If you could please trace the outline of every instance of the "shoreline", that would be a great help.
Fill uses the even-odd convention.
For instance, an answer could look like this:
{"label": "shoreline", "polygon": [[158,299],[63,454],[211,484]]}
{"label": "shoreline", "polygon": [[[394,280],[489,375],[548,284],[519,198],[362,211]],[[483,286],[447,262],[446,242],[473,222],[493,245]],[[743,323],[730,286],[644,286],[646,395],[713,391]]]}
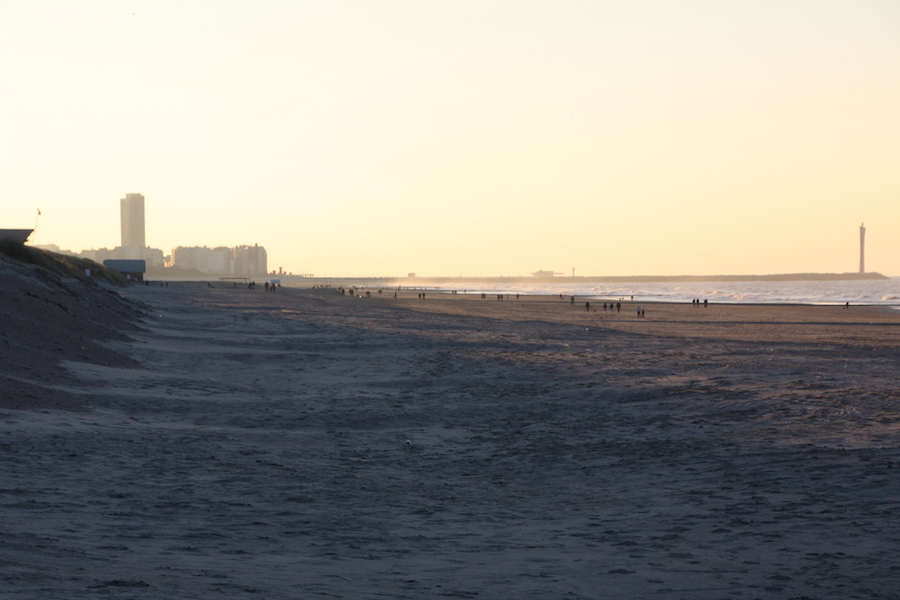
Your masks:
{"label": "shoreline", "polygon": [[[877,272],[851,273],[806,273],[751,275],[705,275],[641,276],[567,276],[563,275],[551,277],[499,276],[476,277],[459,276],[453,277],[437,276],[433,277],[423,276],[385,276],[339,277],[296,275],[285,273],[262,273],[246,277],[266,280],[274,278],[287,280],[293,284],[304,284],[304,287],[328,284],[337,287],[359,284],[363,285],[386,284],[419,283],[423,284],[468,282],[473,283],[560,284],[585,283],[678,283],[709,282],[755,282],[850,281],[889,280],[897,276],[887,276]],[[197,274],[190,275],[172,274],[153,270],[147,273],[149,277],[181,281],[217,281],[220,276]]]}
{"label": "shoreline", "polygon": [[[386,301],[393,300],[393,293],[398,292],[398,298],[403,300],[416,299],[420,292],[426,292],[426,301],[455,300],[476,301],[490,303],[516,303],[543,302],[569,305],[573,296],[555,293],[519,293],[518,299],[515,293],[503,293],[503,300],[498,300],[499,293],[484,292],[486,298],[481,298],[481,291],[405,287],[400,289],[394,288],[374,288],[357,287],[345,289],[346,294],[351,298],[351,290],[355,290],[357,296],[361,299]],[[574,294],[574,304],[583,307],[586,301],[591,302],[592,311],[602,306],[603,303],[621,303],[623,307],[629,305],[685,306],[703,310],[702,299],[699,308],[686,300],[632,299],[627,296]],[[845,302],[757,302],[709,300],[708,306],[764,308],[816,307],[838,309],[845,309]],[[857,303],[849,302],[849,309],[864,310],[875,309],[890,313],[900,308],[900,301],[895,304],[875,303]],[[324,287],[314,288],[303,288],[287,287],[282,289],[304,292],[319,292],[340,294],[339,288]],[[371,293],[370,297],[365,296],[366,291]]]}
{"label": "shoreline", "polygon": [[[359,289],[362,293],[383,291],[390,293],[400,290],[434,293],[455,293],[499,295],[523,294],[588,298],[603,301],[633,298],[637,301],[686,302],[699,298],[718,303],[751,304],[800,304],[823,305],[874,305],[900,307],[900,278],[887,280],[850,281],[752,282],[721,282],[617,284],[583,283],[567,284],[561,281],[542,283],[531,281],[527,283],[481,284],[468,281],[456,281],[451,285],[436,285],[431,283],[381,280],[366,280],[322,281],[314,284],[310,279],[294,280],[281,280],[281,287],[299,289]],[[219,287],[222,283],[208,282]]]}
{"label": "shoreline", "polygon": [[[842,308],[846,303],[852,308],[875,308],[895,310],[900,309],[900,299],[895,303],[855,303],[848,301],[818,302],[777,301],[767,302],[728,300],[711,300],[707,299],[710,305],[763,307],[817,306]],[[406,287],[398,288],[380,287],[376,288],[352,287],[362,292],[376,292],[380,290],[386,294],[397,292],[411,293],[422,292],[437,294],[442,298],[448,296],[470,298],[474,296],[480,296],[482,292],[465,289],[449,289],[425,287]],[[667,305],[691,305],[690,301],[679,299],[666,300],[654,299],[646,299],[636,300],[629,297],[612,294],[578,294],[574,296],[576,302],[592,301],[605,302],[620,302]],[[503,301],[551,301],[568,302],[572,296],[564,294],[561,299],[559,293],[528,293],[520,292],[520,298],[515,298],[515,293],[505,292]],[[308,290],[316,289],[333,290],[340,289],[331,287],[311,288],[301,288],[292,286],[287,289]],[[488,295],[484,300],[495,300],[500,294],[493,292],[483,292]]]}

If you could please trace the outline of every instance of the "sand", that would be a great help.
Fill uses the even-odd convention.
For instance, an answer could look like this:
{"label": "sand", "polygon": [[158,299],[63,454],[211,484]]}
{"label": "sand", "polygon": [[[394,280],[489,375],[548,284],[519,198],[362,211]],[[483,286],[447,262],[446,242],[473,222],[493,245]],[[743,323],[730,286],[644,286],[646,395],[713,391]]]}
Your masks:
{"label": "sand", "polygon": [[147,306],[140,329],[102,342],[109,355],[64,360],[65,379],[31,382],[79,399],[76,410],[0,410],[0,594],[5,598],[523,598],[796,599],[893,598],[900,587],[900,364],[900,312],[874,308],[645,305],[646,317],[638,320],[631,302],[614,315],[550,297],[499,301],[479,297],[373,293],[371,298],[343,296],[333,290],[250,290],[177,284],[129,288],[124,296]]}
{"label": "sand", "polygon": [[[68,359],[112,366],[133,366],[137,364],[128,357],[110,350],[102,341],[127,339],[125,334],[135,329],[134,321],[141,315],[134,305],[130,305],[117,293],[100,285],[90,286],[39,267],[18,262],[0,254],[0,372],[0,409],[45,408],[77,410],[82,404],[84,383],[60,366],[60,361]],[[60,383],[76,387],[77,393],[69,392]]]}

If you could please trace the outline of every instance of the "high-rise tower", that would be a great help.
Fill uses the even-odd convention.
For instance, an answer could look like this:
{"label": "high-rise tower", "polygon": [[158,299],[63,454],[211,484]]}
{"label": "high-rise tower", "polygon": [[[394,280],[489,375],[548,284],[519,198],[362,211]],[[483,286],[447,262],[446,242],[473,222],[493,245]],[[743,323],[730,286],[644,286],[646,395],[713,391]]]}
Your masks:
{"label": "high-rise tower", "polygon": [[121,210],[121,247],[136,247],[141,248],[145,247],[144,197],[140,194],[126,194],[126,197],[120,200]]}
{"label": "high-rise tower", "polygon": [[866,230],[863,223],[860,227],[860,260],[859,273],[865,273],[865,234]]}

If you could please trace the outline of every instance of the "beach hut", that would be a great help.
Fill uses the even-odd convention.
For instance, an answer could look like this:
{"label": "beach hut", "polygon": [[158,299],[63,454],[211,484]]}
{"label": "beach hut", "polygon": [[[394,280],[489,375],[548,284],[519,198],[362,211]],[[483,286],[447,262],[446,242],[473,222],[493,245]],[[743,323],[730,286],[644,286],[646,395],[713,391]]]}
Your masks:
{"label": "beach hut", "polygon": [[146,264],[145,260],[108,259],[103,261],[104,266],[114,269],[123,275],[127,280],[141,282],[146,271]]}

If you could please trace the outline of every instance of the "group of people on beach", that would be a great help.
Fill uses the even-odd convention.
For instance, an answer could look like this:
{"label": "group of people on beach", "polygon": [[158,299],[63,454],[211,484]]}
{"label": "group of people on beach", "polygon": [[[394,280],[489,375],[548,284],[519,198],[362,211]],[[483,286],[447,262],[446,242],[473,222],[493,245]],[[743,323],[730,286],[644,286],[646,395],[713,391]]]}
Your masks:
{"label": "group of people on beach", "polygon": [[[270,292],[274,292],[277,284],[266,281],[264,284],[265,291]],[[247,283],[247,290],[255,290],[257,286],[256,281],[252,281]],[[207,282],[207,287],[211,289],[215,287],[212,282]],[[232,286],[235,290],[237,287],[237,282],[233,281]],[[169,285],[166,283],[166,287]]]}
{"label": "group of people on beach", "polygon": [[[611,313],[621,313],[622,305],[621,301],[617,302],[603,302],[602,307],[605,314],[608,310]],[[372,292],[366,291],[365,296],[357,290],[352,288],[348,290],[341,287],[336,290],[345,296],[348,292],[352,296],[364,297],[369,298]],[[708,307],[708,300],[695,298],[691,301],[694,306],[698,306]],[[636,317],[641,318],[646,318],[646,310],[640,306],[636,306]],[[497,301],[502,301],[512,294],[497,294],[495,297]],[[424,290],[416,293],[419,300],[424,300],[426,297]],[[591,305],[590,301],[586,301],[584,304],[586,312],[591,312]],[[574,305],[576,300],[575,296],[568,296],[569,303]],[[487,299],[488,294],[482,291],[480,294],[481,299]],[[267,281],[267,291],[274,291],[275,285],[269,286]],[[382,295],[382,290],[378,289],[377,293]],[[393,297],[396,299],[398,295],[395,291]],[[515,295],[516,300],[520,298],[520,294]],[[560,299],[566,297],[560,293]],[[454,289],[453,293],[457,293]]]}

